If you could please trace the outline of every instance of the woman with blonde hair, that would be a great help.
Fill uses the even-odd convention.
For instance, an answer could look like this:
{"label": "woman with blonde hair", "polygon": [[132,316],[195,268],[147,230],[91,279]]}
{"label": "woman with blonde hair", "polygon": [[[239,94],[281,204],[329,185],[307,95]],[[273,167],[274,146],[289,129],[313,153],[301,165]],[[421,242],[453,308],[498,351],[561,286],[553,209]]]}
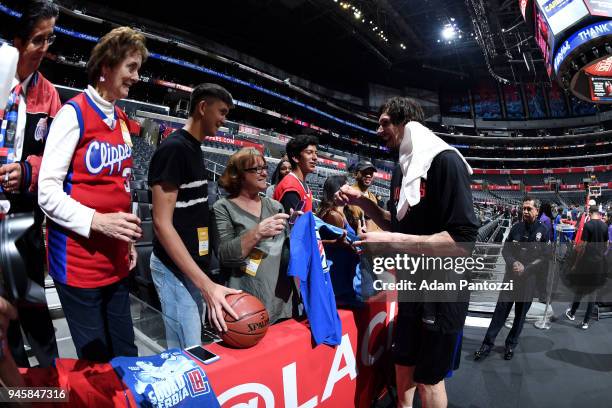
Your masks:
{"label": "woman with blonde hair", "polygon": [[79,358],[95,361],[107,361],[116,356],[137,356],[130,310],[128,274],[136,265],[136,252],[132,243],[141,236],[140,219],[130,213],[129,183],[132,165],[132,151],[127,116],[116,104],[117,100],[127,97],[131,87],[139,81],[139,69],[148,56],[144,36],[128,27],[118,27],[102,37],[92,51],[87,67],[89,86],[60,109],[50,129],[42,162],[39,180],[39,204],[48,217],[47,229],[49,274],[53,277],[72,337]]}
{"label": "woman with blonde hair", "polygon": [[219,260],[224,274],[227,278],[229,287],[246,291],[260,299],[268,311],[271,323],[297,315],[296,297],[293,282],[286,274],[286,265],[283,261],[283,250],[285,241],[288,237],[287,224],[288,215],[284,213],[281,203],[260,194],[266,190],[267,173],[268,167],[262,154],[254,148],[243,148],[231,156],[225,171],[219,181],[220,185],[229,193],[228,197],[218,201],[213,206],[215,218]]}

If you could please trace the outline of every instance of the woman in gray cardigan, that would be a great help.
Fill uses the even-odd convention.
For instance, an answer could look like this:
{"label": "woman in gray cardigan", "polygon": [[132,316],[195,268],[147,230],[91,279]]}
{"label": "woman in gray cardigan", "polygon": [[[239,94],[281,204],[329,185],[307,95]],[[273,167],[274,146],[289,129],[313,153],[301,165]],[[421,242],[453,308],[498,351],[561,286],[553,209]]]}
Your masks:
{"label": "woman in gray cardigan", "polygon": [[286,273],[286,265],[283,261],[283,247],[288,235],[287,222],[288,216],[279,202],[260,195],[266,189],[267,173],[267,164],[259,151],[253,148],[243,148],[231,156],[219,183],[229,194],[227,198],[223,198],[214,204],[214,209],[219,260],[223,274],[228,279],[227,286],[245,291],[259,298],[266,307],[272,322],[297,315],[297,297],[292,280]]}

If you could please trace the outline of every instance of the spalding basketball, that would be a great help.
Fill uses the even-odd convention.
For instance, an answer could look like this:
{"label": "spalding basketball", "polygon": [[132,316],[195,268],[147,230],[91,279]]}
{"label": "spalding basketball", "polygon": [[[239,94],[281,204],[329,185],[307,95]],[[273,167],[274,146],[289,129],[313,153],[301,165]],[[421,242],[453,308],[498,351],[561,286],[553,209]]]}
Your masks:
{"label": "spalding basketball", "polygon": [[254,296],[244,292],[239,294],[233,294],[226,296],[227,302],[238,315],[238,319],[236,320],[224,310],[223,315],[228,330],[220,335],[224,343],[232,347],[239,348],[248,348],[257,344],[265,335],[270,324],[268,312],[260,300]]}

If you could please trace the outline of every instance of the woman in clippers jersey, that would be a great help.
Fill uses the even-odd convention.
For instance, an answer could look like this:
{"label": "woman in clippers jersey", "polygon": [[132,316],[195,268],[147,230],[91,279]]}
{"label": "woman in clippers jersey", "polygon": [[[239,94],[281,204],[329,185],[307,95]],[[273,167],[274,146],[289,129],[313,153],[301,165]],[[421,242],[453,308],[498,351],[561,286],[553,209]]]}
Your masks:
{"label": "woman in clippers jersey", "polygon": [[49,133],[39,179],[39,204],[48,217],[47,232],[49,273],[53,277],[79,358],[96,361],[106,361],[115,356],[137,356],[129,305],[128,273],[136,265],[136,254],[132,243],[141,236],[140,220],[130,213],[129,181],[132,167],[132,147],[125,113],[114,104],[117,100],[127,97],[130,87],[139,80],[138,71],[148,56],[144,36],[127,27],[119,27],[102,37],[93,50],[87,66],[89,85],[86,90],[65,104],[58,113]]}

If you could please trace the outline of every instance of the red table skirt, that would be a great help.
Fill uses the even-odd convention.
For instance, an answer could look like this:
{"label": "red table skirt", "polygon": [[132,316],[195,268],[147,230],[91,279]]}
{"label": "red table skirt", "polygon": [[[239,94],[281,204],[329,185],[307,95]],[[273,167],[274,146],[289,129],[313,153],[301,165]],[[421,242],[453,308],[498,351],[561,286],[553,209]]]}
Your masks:
{"label": "red table skirt", "polygon": [[[384,301],[370,303],[360,310],[339,310],[343,330],[342,343],[335,347],[321,345],[314,347],[307,321],[289,320],[270,327],[266,335],[258,345],[248,349],[231,349],[219,344],[207,345],[208,349],[220,356],[220,360],[208,365],[202,365],[222,407],[231,407],[258,398],[260,407],[315,407],[368,407],[381,390],[388,370],[392,369],[388,357],[391,344],[391,334],[396,313],[396,302]],[[35,406],[136,407],[135,400],[116,375],[110,364],[97,364],[71,359],[58,359],[54,369],[22,369],[27,386],[54,386],[68,389],[69,404],[48,404]]]}

